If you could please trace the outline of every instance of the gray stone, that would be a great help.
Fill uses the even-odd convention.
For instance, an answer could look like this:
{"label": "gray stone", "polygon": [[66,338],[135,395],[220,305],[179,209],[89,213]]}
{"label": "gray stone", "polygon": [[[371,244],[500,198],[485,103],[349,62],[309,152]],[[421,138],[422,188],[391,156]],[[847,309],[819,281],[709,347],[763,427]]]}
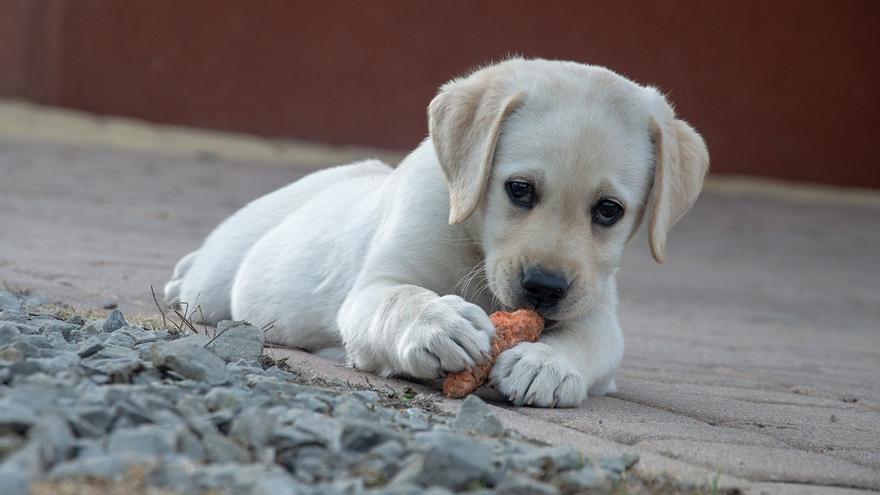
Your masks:
{"label": "gray stone", "polygon": [[0,347],[16,343],[21,339],[21,333],[16,324],[9,322],[0,322]]}
{"label": "gray stone", "polygon": [[49,322],[42,325],[39,330],[40,333],[45,335],[57,333],[63,336],[66,341],[69,341],[69,336],[71,331],[79,329],[79,326],[65,322],[57,321]]}
{"label": "gray stone", "polygon": [[192,474],[196,467],[187,459],[174,456],[162,457],[160,462],[151,469],[147,474],[145,478],[145,482],[148,486],[163,489],[171,493],[179,493],[183,494],[194,493],[198,493],[198,489],[193,479]]}
{"label": "gray stone", "polygon": [[324,414],[328,414],[330,410],[330,405],[327,401],[323,400],[318,396],[314,394],[303,392],[304,393],[299,393],[292,399],[288,403],[293,407],[294,407]]}
{"label": "gray stone", "polygon": [[386,426],[372,422],[360,420],[348,420],[343,422],[343,428],[341,434],[341,447],[347,450],[358,452],[365,452],[381,444],[394,440],[401,441],[401,435]]}
{"label": "gray stone", "polygon": [[209,411],[216,411],[222,409],[226,409],[235,412],[239,411],[244,403],[244,401],[250,394],[246,391],[230,387],[214,387],[205,397],[205,402]]}
{"label": "gray stone", "polygon": [[259,481],[286,474],[284,470],[278,466],[274,465],[250,464],[246,465],[236,464],[214,464],[205,466],[198,471],[194,477],[199,486],[205,489],[226,493],[250,493]]}
{"label": "gray stone", "polygon": [[295,422],[295,427],[306,434],[311,435],[314,441],[332,450],[336,450],[339,448],[342,431],[342,425],[335,419],[315,414],[307,414],[305,410],[298,414],[300,415]]}
{"label": "gray stone", "polygon": [[527,449],[523,452],[509,456],[508,465],[512,470],[532,474],[539,474],[547,471],[556,472],[584,467],[584,459],[582,454],[569,447],[552,446],[554,447],[538,447]]}
{"label": "gray stone", "polygon": [[24,438],[16,434],[10,433],[0,434],[0,459],[4,459],[11,453],[20,448],[23,444],[25,440]]}
{"label": "gray stone", "polygon": [[153,425],[143,425],[130,429],[117,429],[111,433],[108,442],[108,452],[115,454],[119,453],[123,454],[130,453],[156,456],[175,452],[177,444],[177,439],[179,432],[165,426]]}
{"label": "gray stone", "polygon": [[122,330],[117,330],[104,340],[104,346],[116,346],[130,349],[136,344],[136,339],[128,333]]}
{"label": "gray stone", "polygon": [[28,360],[28,362],[38,366],[40,371],[52,375],[58,374],[67,371],[71,371],[75,370],[80,361],[79,357],[73,352],[66,352],[61,352],[54,357],[50,358],[33,358]]}
{"label": "gray stone", "polygon": [[208,433],[202,436],[202,445],[204,446],[206,457],[210,462],[219,463],[237,462],[241,463],[250,461],[250,456],[247,450],[234,441],[218,433]]}
{"label": "gray stone", "polygon": [[357,398],[364,402],[365,404],[372,405],[378,402],[379,398],[379,394],[374,391],[370,390],[358,390],[351,392],[352,396]]}
{"label": "gray stone", "polygon": [[145,344],[156,342],[162,339],[163,336],[161,332],[152,331],[148,331],[136,326],[130,325],[121,329],[114,333],[114,336],[118,334],[131,337],[134,341],[133,346],[139,346]]}
{"label": "gray stone", "polygon": [[86,322],[84,324],[79,330],[79,338],[87,338],[104,333],[103,328],[106,321],[105,319],[94,319]]}
{"label": "gray stone", "polygon": [[233,421],[229,431],[229,437],[243,445],[247,445],[259,450],[268,445],[270,438],[275,427],[275,416],[270,414],[261,408],[256,407],[252,407],[242,411]]}
{"label": "gray stone", "polygon": [[417,434],[416,443],[421,446],[422,451],[410,457],[401,470],[392,481],[392,483],[413,482],[426,486],[438,485],[453,490],[461,490],[476,482],[484,481],[489,477],[492,470],[492,450],[486,445],[471,438],[441,431],[431,431]]}
{"label": "gray stone", "polygon": [[31,493],[30,486],[30,481],[25,473],[11,465],[4,464],[0,466],[0,493],[7,495],[28,495]]}
{"label": "gray stone", "polygon": [[[283,471],[274,471],[264,476],[257,479],[252,488],[251,493],[254,495],[298,495],[303,493],[302,488],[295,478]],[[339,490],[337,493],[344,493]]]}
{"label": "gray stone", "polygon": [[24,309],[21,299],[16,295],[4,290],[0,290],[0,311],[15,313],[22,313]]}
{"label": "gray stone", "polygon": [[101,436],[109,430],[113,420],[113,416],[109,410],[103,406],[81,406],[68,411],[68,418],[76,434],[81,437],[89,437],[96,438]]}
{"label": "gray stone", "polygon": [[243,359],[257,361],[261,358],[265,341],[263,331],[247,323],[224,320],[218,323],[216,336],[208,346],[209,349],[227,362],[233,362]]}
{"label": "gray stone", "polygon": [[460,430],[482,435],[493,436],[501,435],[504,431],[503,425],[484,401],[475,395],[469,395],[463,402],[454,423],[454,427]]}
{"label": "gray stone", "polygon": [[23,405],[9,402],[0,402],[0,432],[4,433],[9,432],[19,434],[24,434],[34,423],[37,417],[35,411]]}
{"label": "gray stone", "polygon": [[143,368],[144,364],[140,359],[137,353],[129,349],[115,346],[113,347],[106,347],[87,358],[81,361],[81,365],[87,369],[108,375],[115,381],[129,382],[133,373]]}
{"label": "gray stone", "polygon": [[75,440],[73,432],[67,422],[58,415],[50,414],[39,419],[28,432],[29,442],[38,445],[42,466],[51,466],[66,460],[71,456],[74,446]]}
{"label": "gray stone", "polygon": [[106,298],[102,303],[102,308],[108,310],[113,310],[117,308],[118,304],[116,300],[112,298]]}
{"label": "gray stone", "polygon": [[129,325],[124,318],[122,312],[118,310],[113,310],[108,316],[103,325],[102,330],[106,333],[110,333],[115,331],[123,327]]}
{"label": "gray stone", "polygon": [[636,454],[624,454],[624,455],[613,457],[603,457],[598,460],[598,465],[612,476],[619,477],[626,471],[632,468],[639,460],[639,456]]}
{"label": "gray stone", "polygon": [[85,324],[85,320],[80,316],[78,315],[74,315],[67,319],[65,322],[66,323],[77,326],[77,327],[81,327]]}
{"label": "gray stone", "polygon": [[268,376],[272,376],[284,381],[288,381],[295,380],[298,375],[292,372],[283,370],[276,366],[272,366],[264,370]]}
{"label": "gray stone", "polygon": [[88,357],[96,353],[104,348],[104,338],[98,336],[94,336],[90,338],[78,345],[77,352],[80,357]]}
{"label": "gray stone", "polygon": [[322,481],[337,479],[347,473],[351,460],[345,452],[337,452],[318,446],[302,446],[287,456],[281,455],[278,461],[293,471],[296,478],[301,481],[312,484]]}
{"label": "gray stone", "polygon": [[574,492],[579,492],[601,486],[605,483],[605,477],[602,472],[596,469],[592,466],[586,466],[580,469],[567,471],[561,474],[559,478],[560,485],[563,490]]}
{"label": "gray stone", "polygon": [[198,437],[191,431],[187,428],[181,428],[177,434],[176,451],[195,462],[203,462],[207,456],[206,449]]}
{"label": "gray stone", "polygon": [[513,475],[501,481],[495,488],[496,492],[501,494],[510,495],[557,495],[561,492],[554,486],[522,475]]}
{"label": "gray stone", "polygon": [[45,294],[37,293],[31,293],[26,295],[23,299],[24,306],[27,308],[37,308],[44,305],[48,304],[50,302],[48,298]]}
{"label": "gray stone", "polygon": [[428,415],[423,410],[415,408],[409,408],[397,413],[394,418],[395,422],[404,426],[414,431],[426,431],[432,426]]}
{"label": "gray stone", "polygon": [[57,465],[49,473],[49,479],[58,480],[72,478],[95,478],[109,480],[119,480],[124,476],[130,466],[148,463],[151,459],[147,456],[140,454],[124,453],[126,454],[116,453],[112,454],[104,454],[80,458]]}
{"label": "gray stone", "polygon": [[367,419],[374,415],[372,410],[366,406],[362,400],[350,394],[342,394],[334,400],[334,416],[339,418],[352,419]]}
{"label": "gray stone", "polygon": [[169,369],[186,378],[207,383],[211,385],[219,385],[228,382],[229,374],[224,361],[203,347],[184,339],[179,341],[163,342],[158,342],[152,345],[150,349],[151,359],[154,365],[161,369]]}

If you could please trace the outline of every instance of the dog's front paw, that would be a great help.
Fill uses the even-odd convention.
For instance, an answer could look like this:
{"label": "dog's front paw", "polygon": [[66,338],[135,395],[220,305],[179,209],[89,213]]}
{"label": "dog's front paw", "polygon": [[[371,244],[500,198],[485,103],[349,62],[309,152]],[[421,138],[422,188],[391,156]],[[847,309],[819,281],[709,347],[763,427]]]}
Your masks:
{"label": "dog's front paw", "polygon": [[437,378],[447,373],[462,371],[488,359],[491,339],[494,335],[495,329],[487,314],[479,307],[466,301],[458,296],[448,295],[439,298],[428,304],[413,324],[408,327],[398,345],[402,372],[417,378]]}
{"label": "dog's front paw", "polygon": [[490,381],[496,390],[518,406],[526,405],[541,407],[575,407],[581,404],[587,396],[587,384],[581,373],[566,359],[554,352],[547,344],[524,342],[501,354],[491,372]]}

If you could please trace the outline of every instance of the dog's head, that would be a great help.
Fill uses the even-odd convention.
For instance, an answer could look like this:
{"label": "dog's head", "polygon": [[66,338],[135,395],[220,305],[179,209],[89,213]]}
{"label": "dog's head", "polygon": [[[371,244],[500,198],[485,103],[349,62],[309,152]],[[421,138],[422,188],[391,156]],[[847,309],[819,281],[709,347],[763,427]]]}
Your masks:
{"label": "dog's head", "polygon": [[429,107],[430,135],[449,186],[451,224],[467,222],[486,253],[485,274],[492,292],[507,307],[535,307],[551,320],[573,319],[603,301],[622,256],[624,246],[647,215],[650,245],[656,261],[663,261],[667,233],[698,198],[709,161],[704,141],[686,122],[675,118],[673,109],[656,89],[644,87],[606,69],[569,62],[514,59],[490,66],[444,85]]}

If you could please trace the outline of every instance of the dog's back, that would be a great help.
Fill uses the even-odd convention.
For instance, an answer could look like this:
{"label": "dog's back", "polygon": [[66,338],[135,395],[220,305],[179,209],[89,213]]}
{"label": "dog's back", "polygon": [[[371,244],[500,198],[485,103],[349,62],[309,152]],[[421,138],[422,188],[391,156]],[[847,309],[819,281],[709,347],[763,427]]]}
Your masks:
{"label": "dog's back", "polygon": [[303,204],[328,187],[347,179],[363,176],[390,173],[393,168],[378,160],[366,160],[313,173],[287,186],[254,200],[221,223],[207,238],[201,247],[183,257],[177,264],[171,279],[165,286],[165,299],[167,303],[181,305],[194,320],[212,324],[231,317],[230,298],[232,286],[239,267],[248,250],[262,237],[280,223]]}

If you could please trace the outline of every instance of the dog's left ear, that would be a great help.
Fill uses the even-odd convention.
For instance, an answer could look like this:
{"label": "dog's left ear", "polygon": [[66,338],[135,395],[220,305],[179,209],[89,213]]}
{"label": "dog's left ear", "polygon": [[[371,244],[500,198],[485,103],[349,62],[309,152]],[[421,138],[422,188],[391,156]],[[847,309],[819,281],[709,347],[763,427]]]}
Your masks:
{"label": "dog's left ear", "polygon": [[655,145],[655,167],[653,183],[647,206],[647,212],[649,219],[649,240],[654,260],[662,263],[665,256],[665,247],[667,234],[674,225],[691,207],[697,199],[702,189],[704,179],[709,167],[709,156],[704,140],[689,124],[682,120],[674,118],[674,113],[664,99],[661,115],[653,118],[651,124],[652,134]]}
{"label": "dog's left ear", "polygon": [[522,93],[512,94],[506,92],[502,81],[505,75],[497,67],[479,71],[464,79],[455,80],[443,86],[428,108],[429,133],[448,184],[450,208],[449,224],[462,223],[475,211],[485,191],[494,158],[497,141],[504,120],[521,104],[523,97]]}

